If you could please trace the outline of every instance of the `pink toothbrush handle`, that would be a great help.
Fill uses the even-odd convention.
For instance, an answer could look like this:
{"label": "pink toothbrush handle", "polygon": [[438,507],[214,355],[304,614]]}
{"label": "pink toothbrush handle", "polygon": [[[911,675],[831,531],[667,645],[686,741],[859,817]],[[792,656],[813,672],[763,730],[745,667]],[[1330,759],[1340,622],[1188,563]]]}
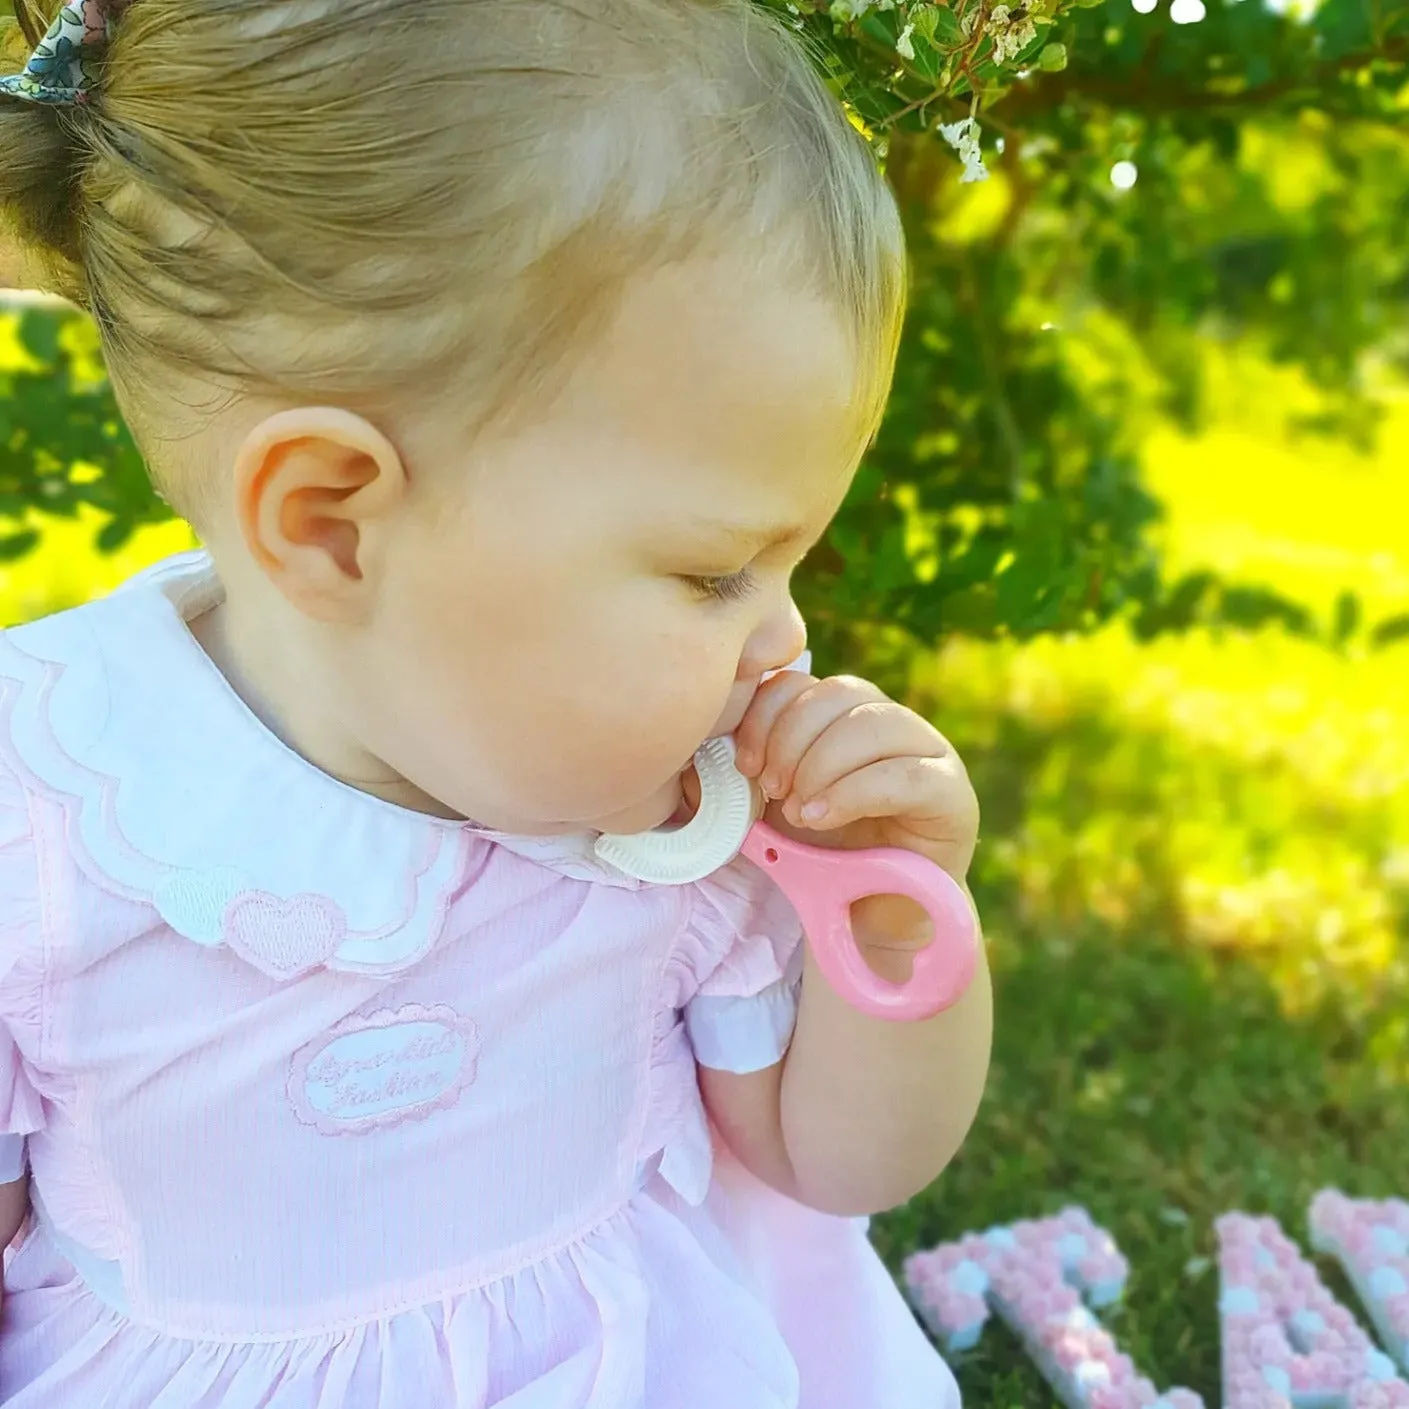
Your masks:
{"label": "pink toothbrush handle", "polygon": [[[899,1021],[929,1018],[955,1003],[972,981],[976,965],[977,929],[967,897],[959,885],[941,868],[917,854],[898,849],[840,851],[810,846],[788,839],[764,822],[755,822],[744,843],[741,853],[770,874],[797,911],[821,972],[836,993],[866,1015]],[[901,895],[920,903],[935,926],[931,943],[916,954],[910,980],[896,985],[874,973],[860,953],[851,926],[851,903],[874,895]]]}

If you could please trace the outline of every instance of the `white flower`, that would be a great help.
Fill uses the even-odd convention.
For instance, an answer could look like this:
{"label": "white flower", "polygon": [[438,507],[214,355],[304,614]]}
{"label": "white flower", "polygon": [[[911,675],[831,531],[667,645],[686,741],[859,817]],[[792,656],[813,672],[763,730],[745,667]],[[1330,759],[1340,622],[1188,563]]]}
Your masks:
{"label": "white flower", "polygon": [[1036,38],[1037,32],[1035,23],[1030,17],[1016,23],[1010,21],[1010,12],[1007,6],[999,5],[990,13],[988,30],[993,42],[995,63],[1004,63],[1016,58]]}
{"label": "white flower", "polygon": [[977,182],[988,179],[989,173],[983,161],[980,144],[981,128],[972,116],[952,124],[942,125],[939,129],[941,136],[958,154],[964,166],[961,183]]}
{"label": "white flower", "polygon": [[828,9],[831,16],[835,21],[846,23],[857,20],[871,10],[888,11],[894,8],[896,0],[833,0]]}
{"label": "white flower", "polygon": [[912,40],[915,27],[914,23],[908,23],[898,35],[895,46],[898,54],[903,58],[909,60],[915,60],[915,51]]}

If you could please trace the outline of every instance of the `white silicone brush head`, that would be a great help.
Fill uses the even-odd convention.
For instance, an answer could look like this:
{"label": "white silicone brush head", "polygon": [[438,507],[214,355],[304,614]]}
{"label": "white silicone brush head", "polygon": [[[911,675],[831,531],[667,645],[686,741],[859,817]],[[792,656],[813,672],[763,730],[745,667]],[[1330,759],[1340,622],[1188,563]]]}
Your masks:
{"label": "white silicone brush head", "polygon": [[738,854],[758,813],[758,796],[754,785],[737,770],[733,740],[724,737],[708,740],[697,752],[694,760],[702,797],[694,817],[681,827],[627,835],[603,834],[595,843],[596,855],[620,871],[650,884],[675,885],[694,883],[720,869]]}

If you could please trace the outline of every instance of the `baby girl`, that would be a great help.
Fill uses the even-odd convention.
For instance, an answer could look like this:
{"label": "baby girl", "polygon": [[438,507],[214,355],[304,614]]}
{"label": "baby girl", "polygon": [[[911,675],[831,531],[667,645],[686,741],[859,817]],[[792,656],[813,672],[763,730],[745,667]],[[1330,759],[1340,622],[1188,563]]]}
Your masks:
{"label": "baby girl", "polygon": [[[962,764],[932,726],[860,678],[811,676],[789,578],[837,511],[882,411],[902,312],[905,258],[897,213],[869,152],[784,25],[747,0],[90,0],[18,0],[11,79],[0,81],[0,213],[32,281],[87,307],[100,327],[118,399],[162,491],[208,547],[151,569],[111,597],[0,636],[0,1181],[0,1241],[20,1236],[5,1268],[0,1397],[12,1409],[937,1409],[958,1394],[867,1240],[866,1219],[926,1187],[959,1148],[980,1100],[991,1036],[987,969],[939,1016],[907,1023],[865,1016],[822,979],[787,899],[742,858],[692,886],[643,885],[596,857],[593,840],[688,815],[689,762],[702,741],[730,734],[779,831],[823,848],[904,847],[965,880],[978,813]],[[907,902],[880,896],[855,908],[856,940],[877,974],[900,982],[930,933]]]}

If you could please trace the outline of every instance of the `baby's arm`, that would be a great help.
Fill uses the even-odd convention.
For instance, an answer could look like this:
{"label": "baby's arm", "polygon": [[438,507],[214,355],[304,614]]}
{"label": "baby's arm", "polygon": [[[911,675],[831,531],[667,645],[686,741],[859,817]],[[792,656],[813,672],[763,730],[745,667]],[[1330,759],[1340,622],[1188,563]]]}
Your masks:
{"label": "baby's arm", "polygon": [[30,1210],[28,1176],[19,1180],[0,1186],[0,1248],[7,1247],[19,1232]]}
{"label": "baby's arm", "polygon": [[[836,997],[807,955],[796,1034],[782,1063],[746,1074],[700,1068],[701,1091],[712,1118],[737,1158],[758,1177],[790,1197],[825,1212],[843,1215],[871,1214],[903,1203],[936,1178],[962,1144],[979,1106],[989,1061],[992,1009],[988,967],[982,952],[973,985],[955,1006],[926,1021],[903,1023],[867,1018]],[[888,976],[898,979],[908,976],[908,959]]]}
{"label": "baby's arm", "polygon": [[[955,1006],[924,1022],[895,1022],[863,1016],[834,994],[807,952],[795,1034],[782,1063],[745,1076],[701,1067],[701,1090],[712,1119],[736,1155],[754,1174],[800,1202],[837,1215],[870,1214],[902,1203],[933,1180],[957,1151],[976,1114],[985,1081],[991,1046],[992,1002],[987,960],[981,952],[973,984]],[[856,846],[900,846],[928,856],[964,885],[977,837],[978,809],[965,771],[951,747],[928,723],[865,682],[845,676],[822,681],[790,671],[764,685],[739,731],[739,765],[774,797],[769,821],[803,839],[844,849]],[[857,938],[876,972],[897,982],[909,978],[913,953],[926,940],[909,903],[878,899],[854,907]]]}
{"label": "baby's arm", "polygon": [[[20,1180],[0,1186],[0,1249],[8,1247],[24,1224],[30,1210],[28,1176]],[[0,1285],[0,1304],[3,1304],[3,1285]]]}

